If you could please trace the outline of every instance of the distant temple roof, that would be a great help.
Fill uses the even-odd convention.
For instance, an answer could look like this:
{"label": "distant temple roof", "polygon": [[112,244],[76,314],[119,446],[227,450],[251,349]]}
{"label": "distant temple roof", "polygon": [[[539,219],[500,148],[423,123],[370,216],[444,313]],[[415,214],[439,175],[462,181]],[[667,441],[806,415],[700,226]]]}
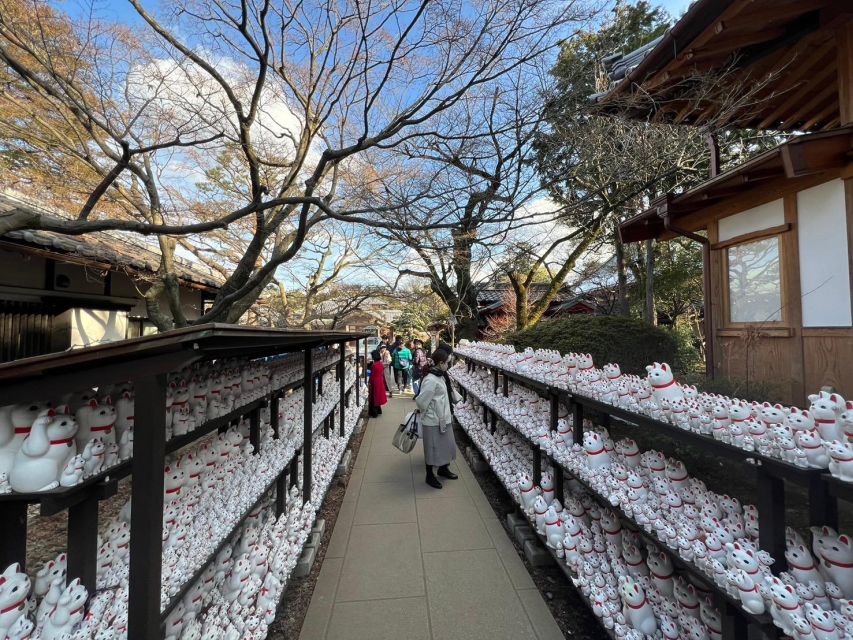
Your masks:
{"label": "distant temple roof", "polygon": [[[7,233],[0,238],[21,248],[47,252],[88,262],[150,274],[156,273],[161,257],[156,243],[147,243],[138,235],[116,231],[103,231],[74,236],[43,230],[19,230]],[[188,286],[216,291],[223,283],[223,276],[199,262],[192,262],[175,255],[175,272],[180,281]],[[0,193],[0,214],[8,212],[42,210],[38,206],[16,197]],[[50,211],[51,215],[56,215],[56,211]]]}

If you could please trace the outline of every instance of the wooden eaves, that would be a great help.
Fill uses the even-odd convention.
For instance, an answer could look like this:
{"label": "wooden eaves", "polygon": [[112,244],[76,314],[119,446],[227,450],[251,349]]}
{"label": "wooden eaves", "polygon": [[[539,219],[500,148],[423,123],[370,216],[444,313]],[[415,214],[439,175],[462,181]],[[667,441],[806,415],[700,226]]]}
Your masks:
{"label": "wooden eaves", "polygon": [[710,206],[739,196],[762,182],[773,179],[795,179],[843,167],[850,161],[853,150],[853,126],[829,131],[795,137],[780,146],[758,155],[744,163],[681,194],[669,193],[651,203],[648,209],[622,223],[619,230],[623,242],[636,242],[654,238],[664,240],[673,236],[664,228],[663,218],[667,215],[681,227],[693,231],[705,226],[692,215]]}

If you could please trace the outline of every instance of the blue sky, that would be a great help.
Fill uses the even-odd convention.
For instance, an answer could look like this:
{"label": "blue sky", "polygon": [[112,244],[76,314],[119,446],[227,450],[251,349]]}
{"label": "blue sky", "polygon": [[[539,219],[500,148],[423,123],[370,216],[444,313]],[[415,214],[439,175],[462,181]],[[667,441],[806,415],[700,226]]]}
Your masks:
{"label": "blue sky", "polygon": [[690,0],[659,0],[653,4],[661,5],[674,19],[678,19],[686,10],[690,4]]}
{"label": "blue sky", "polygon": [[[127,0],[94,0],[97,13],[102,18],[112,19],[124,22],[133,23],[140,20],[135,11]],[[679,18],[689,5],[692,0],[652,0],[653,4],[657,4],[661,6],[675,19]],[[88,10],[88,2],[84,0],[53,0],[52,4],[61,8],[70,14],[78,17]],[[145,7],[155,10],[160,3],[156,0],[142,0]]]}

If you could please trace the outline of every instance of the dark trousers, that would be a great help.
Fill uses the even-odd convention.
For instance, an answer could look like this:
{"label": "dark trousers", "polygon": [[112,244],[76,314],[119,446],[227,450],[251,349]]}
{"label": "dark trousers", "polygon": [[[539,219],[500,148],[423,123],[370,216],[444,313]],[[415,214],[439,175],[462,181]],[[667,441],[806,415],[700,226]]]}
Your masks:
{"label": "dark trousers", "polygon": [[409,369],[395,369],[395,379],[397,383],[398,387],[403,387],[408,386],[409,382]]}

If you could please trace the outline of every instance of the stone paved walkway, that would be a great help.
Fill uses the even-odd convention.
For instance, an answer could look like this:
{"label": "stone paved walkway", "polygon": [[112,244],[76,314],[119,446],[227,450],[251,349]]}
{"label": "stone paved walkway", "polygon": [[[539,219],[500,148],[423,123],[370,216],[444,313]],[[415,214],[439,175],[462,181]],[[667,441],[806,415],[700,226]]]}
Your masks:
{"label": "stone paved walkway", "polygon": [[445,480],[443,490],[436,490],[424,484],[424,464],[421,444],[408,457],[391,446],[392,433],[414,404],[410,397],[393,397],[380,418],[370,420],[330,542],[300,636],[301,640],[427,640],[558,640],[563,636],[461,454],[456,463],[459,480]]}

